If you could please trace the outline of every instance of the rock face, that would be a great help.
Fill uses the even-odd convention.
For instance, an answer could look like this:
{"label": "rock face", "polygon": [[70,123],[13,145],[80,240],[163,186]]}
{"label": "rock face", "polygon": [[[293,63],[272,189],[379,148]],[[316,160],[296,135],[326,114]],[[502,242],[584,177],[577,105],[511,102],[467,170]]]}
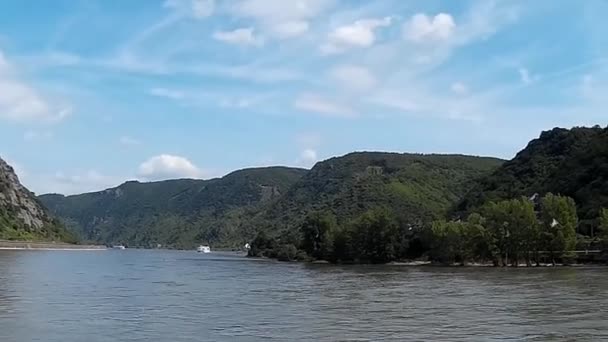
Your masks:
{"label": "rock face", "polygon": [[20,239],[22,237],[25,239],[33,238],[38,239],[61,240],[65,237],[61,225],[54,221],[44,208],[30,191],[21,184],[13,168],[0,158],[0,238]]}

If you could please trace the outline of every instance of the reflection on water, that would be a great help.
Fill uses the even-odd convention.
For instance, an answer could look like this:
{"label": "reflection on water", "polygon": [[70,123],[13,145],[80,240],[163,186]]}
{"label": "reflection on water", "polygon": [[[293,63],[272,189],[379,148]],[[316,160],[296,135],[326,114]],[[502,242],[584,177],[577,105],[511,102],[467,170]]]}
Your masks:
{"label": "reflection on water", "polygon": [[67,341],[258,341],[413,340],[483,341],[496,340],[565,341],[608,340],[608,268],[523,269],[402,267],[394,266],[344,266],[291,264],[249,259],[228,254],[163,251],[126,251],[85,252],[0,251],[0,341]]}

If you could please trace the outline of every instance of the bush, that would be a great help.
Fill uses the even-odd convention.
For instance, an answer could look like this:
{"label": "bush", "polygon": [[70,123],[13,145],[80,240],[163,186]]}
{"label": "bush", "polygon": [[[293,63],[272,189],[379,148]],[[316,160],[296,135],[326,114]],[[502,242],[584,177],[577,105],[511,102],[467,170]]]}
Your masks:
{"label": "bush", "polygon": [[291,244],[286,244],[288,245],[281,245],[277,250],[276,254],[276,258],[280,261],[294,261],[297,259],[298,253],[299,252],[295,245]]}

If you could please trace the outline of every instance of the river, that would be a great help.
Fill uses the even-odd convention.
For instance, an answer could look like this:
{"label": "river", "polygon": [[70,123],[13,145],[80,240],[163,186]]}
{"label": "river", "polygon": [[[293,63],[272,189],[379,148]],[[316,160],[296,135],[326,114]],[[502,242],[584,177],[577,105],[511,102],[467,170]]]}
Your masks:
{"label": "river", "polygon": [[0,341],[94,342],[139,341],[432,341],[587,341],[608,340],[608,268],[599,267],[522,269],[406,267],[402,266],[350,266],[310,265],[250,259],[228,253],[201,254],[179,251],[110,250],[106,251],[0,251]]}

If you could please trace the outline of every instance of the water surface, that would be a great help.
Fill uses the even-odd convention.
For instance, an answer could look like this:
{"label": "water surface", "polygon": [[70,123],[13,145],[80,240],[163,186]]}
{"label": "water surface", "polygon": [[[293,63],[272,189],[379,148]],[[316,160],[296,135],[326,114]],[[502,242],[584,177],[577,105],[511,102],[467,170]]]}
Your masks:
{"label": "water surface", "polygon": [[456,341],[589,341],[608,340],[608,268],[515,269],[305,265],[250,259],[226,253],[198,254],[194,252],[162,251],[113,250],[109,251],[0,251],[0,341],[98,342],[107,341],[373,341],[435,340]]}

